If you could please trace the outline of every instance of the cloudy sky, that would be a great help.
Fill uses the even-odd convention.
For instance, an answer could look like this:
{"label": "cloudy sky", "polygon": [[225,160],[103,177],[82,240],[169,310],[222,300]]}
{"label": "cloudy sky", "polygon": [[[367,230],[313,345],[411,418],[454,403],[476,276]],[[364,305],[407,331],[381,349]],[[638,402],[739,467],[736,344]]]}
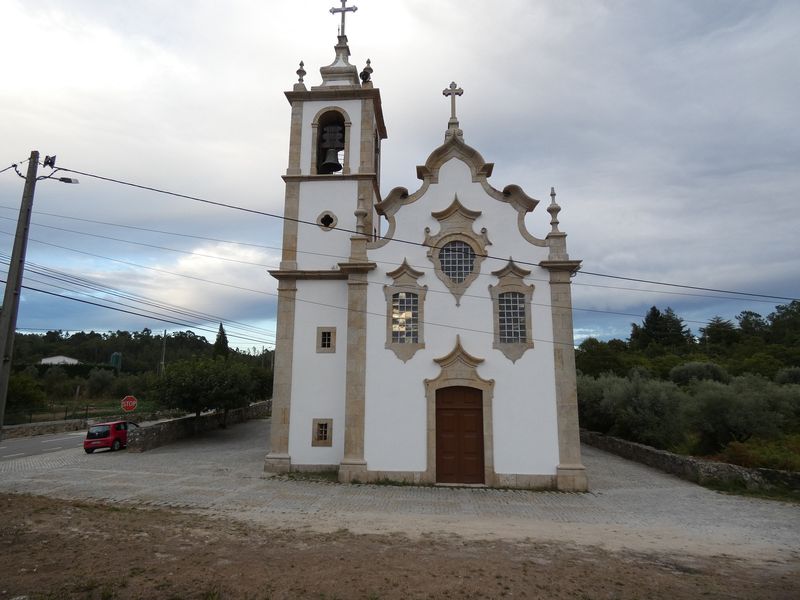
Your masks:
{"label": "cloudy sky", "polygon": [[[582,274],[573,279],[576,337],[625,338],[651,305],[672,306],[695,332],[713,315],[731,318],[746,309],[768,315],[783,298],[800,298],[797,207],[800,179],[800,2],[744,0],[439,0],[361,1],[346,25],[353,61],[360,69],[370,57],[390,137],[383,144],[383,194],[398,184],[416,190],[415,169],[442,140],[450,109],[441,91],[453,79],[465,90],[458,111],[466,141],[496,166],[491,181],[497,189],[513,182],[543,201],[555,185],[571,256],[582,260],[586,272],[777,296],[764,298],[659,286]],[[282,212],[290,110],[283,93],[294,84],[299,60],[305,61],[308,84],[319,84],[319,67],[332,62],[338,19],[327,12],[334,0],[125,1],[111,0],[0,0],[0,170],[27,158],[33,149],[58,157],[58,166],[272,213]],[[188,329],[153,318],[154,312],[169,320],[214,331],[224,321],[232,345],[269,348],[274,340],[275,284],[266,269],[278,265],[281,221],[80,176],[77,186],[42,180],[37,187],[24,285],[43,291],[25,290],[17,326],[25,330]],[[0,174],[0,275],[5,279],[23,184],[12,168]],[[549,220],[544,203],[529,217],[529,229],[543,236]],[[106,304],[146,316],[109,310],[51,294]]]}

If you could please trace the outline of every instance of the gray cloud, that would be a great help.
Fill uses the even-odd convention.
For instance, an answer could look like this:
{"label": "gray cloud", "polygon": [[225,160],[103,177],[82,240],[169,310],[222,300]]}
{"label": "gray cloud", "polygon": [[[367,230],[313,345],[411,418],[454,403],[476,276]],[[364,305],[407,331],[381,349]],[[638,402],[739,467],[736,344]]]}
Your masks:
{"label": "gray cloud", "polygon": [[[583,259],[585,270],[726,289],[800,296],[794,201],[800,189],[800,142],[796,133],[800,102],[800,6],[793,2],[598,1],[581,3],[510,1],[499,3],[413,0],[393,4],[363,0],[347,25],[354,64],[371,57],[390,136],[383,146],[383,193],[397,185],[416,188],[415,169],[441,141],[450,110],[440,91],[453,79],[466,90],[458,105],[466,140],[497,166],[492,181],[497,188],[514,182],[542,201],[555,185],[572,256]],[[58,154],[60,165],[270,212],[281,212],[290,114],[283,93],[296,79],[297,62],[304,59],[311,84],[319,82],[318,68],[332,61],[336,22],[318,2],[261,3],[250,0],[192,2],[190,7],[151,0],[139,3],[44,0],[33,15],[17,0],[9,0],[0,29],[0,51],[15,59],[0,82],[1,168],[26,156],[31,148]],[[83,178],[80,187],[42,182],[37,192],[36,211],[272,246],[280,245],[280,222]],[[703,321],[718,313],[729,318],[745,308],[770,313],[770,304],[575,285],[575,307],[643,314],[651,304],[670,305],[688,319]],[[190,302],[191,288],[129,268],[31,242],[30,260],[167,295],[171,287],[181,288],[181,302]],[[58,319],[66,330],[95,323],[110,328],[140,327],[142,321],[29,294],[18,325],[32,327]],[[33,228],[50,243],[170,269],[197,269],[166,252]],[[196,283],[197,307],[214,308],[228,319],[270,321],[275,304],[265,296],[207,289]],[[626,336],[633,317],[575,311],[578,335]],[[247,274],[202,261],[202,268],[214,276],[239,276],[263,290],[275,289],[264,269]],[[135,239],[190,251],[212,242],[129,231]],[[10,172],[0,175],[0,205],[18,207],[22,182]],[[35,215],[36,222],[72,229],[128,236],[123,230]],[[543,204],[529,218],[529,228],[542,234],[550,221]],[[32,73],[21,52],[22,47],[37,47],[43,60]],[[574,283],[643,287],[580,275]],[[13,222],[0,220],[0,230],[13,231]],[[2,251],[10,250],[10,237],[1,235]],[[16,218],[13,210],[0,209],[0,217]]]}

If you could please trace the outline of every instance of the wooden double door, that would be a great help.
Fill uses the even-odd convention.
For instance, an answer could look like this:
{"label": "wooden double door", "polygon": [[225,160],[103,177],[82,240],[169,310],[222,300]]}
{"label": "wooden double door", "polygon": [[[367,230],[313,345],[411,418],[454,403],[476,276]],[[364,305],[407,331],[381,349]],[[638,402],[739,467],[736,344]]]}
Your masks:
{"label": "wooden double door", "polygon": [[485,482],[484,470],[483,404],[481,390],[469,387],[458,386],[438,389],[436,393],[436,482],[441,483],[481,484]]}

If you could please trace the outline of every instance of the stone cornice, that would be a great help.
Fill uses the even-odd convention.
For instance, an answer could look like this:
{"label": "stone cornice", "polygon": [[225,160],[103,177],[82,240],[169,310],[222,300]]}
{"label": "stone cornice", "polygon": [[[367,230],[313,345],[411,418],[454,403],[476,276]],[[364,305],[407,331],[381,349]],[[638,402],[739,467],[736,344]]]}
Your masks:
{"label": "stone cornice", "polygon": [[341,174],[305,174],[295,175],[286,174],[281,177],[286,182],[319,181],[324,181],[328,182],[332,180],[338,181],[345,180],[353,181],[362,180],[366,180],[377,181],[377,175],[374,173],[352,173],[347,175]]}
{"label": "stone cornice", "polygon": [[377,268],[377,264],[373,262],[348,262],[346,263],[338,263],[341,272],[345,274],[356,273],[366,273]]}
{"label": "stone cornice", "polygon": [[346,280],[348,276],[346,272],[339,270],[272,270],[268,271],[273,278],[280,280],[288,280],[292,279],[299,280]]}
{"label": "stone cornice", "polygon": [[582,261],[578,260],[546,260],[538,262],[540,267],[554,271],[566,271],[571,273],[575,273],[580,269]]}

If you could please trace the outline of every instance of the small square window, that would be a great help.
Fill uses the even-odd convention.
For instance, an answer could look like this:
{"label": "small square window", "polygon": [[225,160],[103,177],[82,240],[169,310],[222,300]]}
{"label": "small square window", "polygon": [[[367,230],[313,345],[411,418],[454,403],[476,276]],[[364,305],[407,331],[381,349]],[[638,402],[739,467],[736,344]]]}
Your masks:
{"label": "small square window", "polygon": [[334,353],[336,344],[336,327],[317,327],[316,348],[317,353]]}
{"label": "small square window", "polygon": [[332,446],[332,419],[313,419],[312,426],[312,447],[328,447]]}

